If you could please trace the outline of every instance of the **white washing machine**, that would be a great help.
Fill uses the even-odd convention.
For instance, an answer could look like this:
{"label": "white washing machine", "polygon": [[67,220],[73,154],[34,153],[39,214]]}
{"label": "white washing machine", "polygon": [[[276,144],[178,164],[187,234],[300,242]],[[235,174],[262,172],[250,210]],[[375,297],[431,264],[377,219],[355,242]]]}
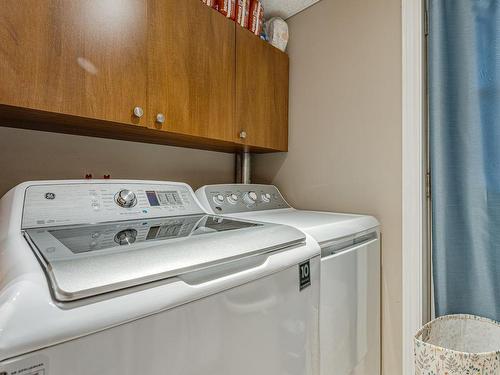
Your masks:
{"label": "white washing machine", "polygon": [[196,193],[201,203],[210,212],[247,220],[253,220],[291,225],[312,236],[319,244],[321,248],[320,323],[320,363],[321,375],[379,375],[381,359],[380,336],[380,264],[379,223],[375,218],[368,216],[297,210],[290,207],[276,187],[271,185],[256,185],[228,184],[201,187]]}
{"label": "white washing machine", "polygon": [[75,375],[102,374],[111,375],[162,374],[191,375],[208,374],[231,375],[279,374],[314,375],[318,369],[318,321],[320,250],[316,243],[295,228],[206,215],[189,186],[177,183],[147,181],[92,180],[88,181],[53,181],[24,183],[11,190],[0,200],[0,375]]}

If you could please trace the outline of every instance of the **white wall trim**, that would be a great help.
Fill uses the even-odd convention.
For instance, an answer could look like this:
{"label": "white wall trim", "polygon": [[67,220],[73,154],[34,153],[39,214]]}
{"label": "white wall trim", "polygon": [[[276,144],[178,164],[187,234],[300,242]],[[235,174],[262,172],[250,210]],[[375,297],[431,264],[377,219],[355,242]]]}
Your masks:
{"label": "white wall trim", "polygon": [[422,0],[402,0],[402,169],[402,256],[403,262],[402,269],[403,279],[402,292],[403,326],[403,375],[414,375],[413,336],[423,322],[424,294],[424,224],[425,191],[424,178],[424,144],[424,97],[423,93],[424,85],[424,38],[423,33],[424,9]]}

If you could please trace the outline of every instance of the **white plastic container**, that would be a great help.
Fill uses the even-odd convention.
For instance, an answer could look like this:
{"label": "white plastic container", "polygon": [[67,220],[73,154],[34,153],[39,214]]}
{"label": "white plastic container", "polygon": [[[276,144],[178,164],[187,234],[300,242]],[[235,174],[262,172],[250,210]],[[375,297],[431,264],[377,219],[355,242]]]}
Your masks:
{"label": "white plastic container", "polygon": [[288,24],[282,19],[278,17],[273,17],[265,23],[265,27],[267,38],[270,44],[284,52],[287,46],[289,37]]}
{"label": "white plastic container", "polygon": [[471,315],[448,315],[436,319],[426,324],[415,336],[415,375],[461,374],[468,375],[489,375],[500,374],[500,324],[492,320]]}

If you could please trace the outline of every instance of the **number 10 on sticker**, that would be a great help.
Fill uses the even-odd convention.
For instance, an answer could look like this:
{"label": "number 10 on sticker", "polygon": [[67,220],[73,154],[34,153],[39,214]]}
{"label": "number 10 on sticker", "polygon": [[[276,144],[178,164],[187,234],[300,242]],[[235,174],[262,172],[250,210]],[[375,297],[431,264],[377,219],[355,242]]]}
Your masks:
{"label": "number 10 on sticker", "polygon": [[300,291],[307,287],[311,285],[310,272],[310,262],[309,260],[307,261],[299,264],[299,291]]}

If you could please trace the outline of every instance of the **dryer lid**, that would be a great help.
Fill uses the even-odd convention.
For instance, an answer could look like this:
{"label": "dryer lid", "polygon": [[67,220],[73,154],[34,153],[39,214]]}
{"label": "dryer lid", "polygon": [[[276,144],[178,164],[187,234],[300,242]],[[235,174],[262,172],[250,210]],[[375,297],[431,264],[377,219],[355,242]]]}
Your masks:
{"label": "dryer lid", "polygon": [[170,217],[147,220],[122,221],[93,225],[85,225],[31,229],[25,230],[25,235],[38,256],[50,281],[54,296],[58,301],[71,301],[146,283],[172,277],[248,257],[276,251],[305,242],[305,236],[296,229],[282,225],[259,223],[207,215],[191,215],[179,217]]}
{"label": "dryer lid", "polygon": [[317,211],[298,210],[290,208],[276,210],[241,213],[230,217],[236,217],[248,220],[255,220],[272,223],[278,223],[295,227],[309,234],[321,245],[326,242],[330,242],[348,236],[352,236],[369,231],[377,230],[380,224],[374,217],[365,215],[348,214]]}

